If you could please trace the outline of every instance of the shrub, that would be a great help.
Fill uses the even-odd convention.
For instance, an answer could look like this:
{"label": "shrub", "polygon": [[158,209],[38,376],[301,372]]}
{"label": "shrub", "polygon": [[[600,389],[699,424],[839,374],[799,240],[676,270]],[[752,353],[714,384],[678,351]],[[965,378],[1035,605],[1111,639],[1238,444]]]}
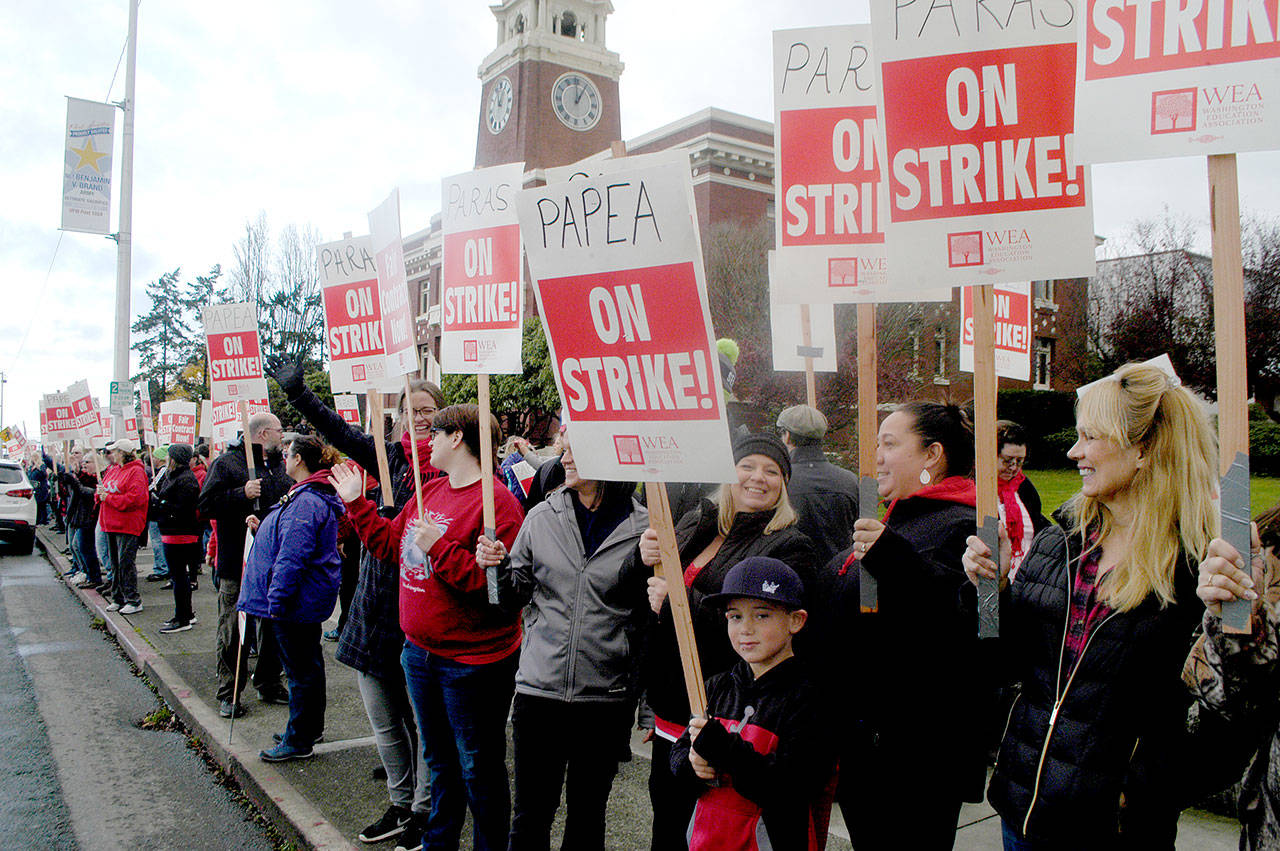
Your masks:
{"label": "shrub", "polygon": [[1280,424],[1266,420],[1250,422],[1250,463],[1251,473],[1255,475],[1280,476]]}

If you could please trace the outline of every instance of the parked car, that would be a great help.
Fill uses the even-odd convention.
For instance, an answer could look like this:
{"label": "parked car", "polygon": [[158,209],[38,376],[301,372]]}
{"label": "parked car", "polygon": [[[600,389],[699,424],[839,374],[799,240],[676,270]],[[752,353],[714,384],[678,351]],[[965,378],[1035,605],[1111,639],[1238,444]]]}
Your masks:
{"label": "parked car", "polygon": [[0,539],[14,546],[18,554],[29,554],[33,551],[37,510],[33,488],[20,463],[13,460],[0,459]]}

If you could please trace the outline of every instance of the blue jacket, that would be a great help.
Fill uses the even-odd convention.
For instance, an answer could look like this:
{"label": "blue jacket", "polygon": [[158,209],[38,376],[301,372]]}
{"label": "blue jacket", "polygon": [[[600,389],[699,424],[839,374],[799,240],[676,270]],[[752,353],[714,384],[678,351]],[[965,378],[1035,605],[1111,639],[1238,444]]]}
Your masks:
{"label": "blue jacket", "polygon": [[328,471],[302,481],[272,507],[260,524],[244,571],[237,608],[251,615],[296,623],[321,623],[331,615],[338,596],[341,562],[337,549],[339,519],[346,508],[324,479]]}

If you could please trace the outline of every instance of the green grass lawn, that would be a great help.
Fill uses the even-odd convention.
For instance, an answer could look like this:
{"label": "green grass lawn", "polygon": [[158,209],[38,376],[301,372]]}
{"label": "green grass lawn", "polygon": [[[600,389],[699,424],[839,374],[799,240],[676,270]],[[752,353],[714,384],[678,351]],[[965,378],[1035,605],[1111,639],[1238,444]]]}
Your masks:
{"label": "green grass lawn", "polygon": [[[1078,491],[1080,486],[1080,477],[1076,470],[1059,470],[1026,470],[1027,475],[1036,487],[1041,497],[1043,510],[1047,516],[1054,510]],[[1251,508],[1254,516],[1280,501],[1280,478],[1253,476],[1251,480]]]}

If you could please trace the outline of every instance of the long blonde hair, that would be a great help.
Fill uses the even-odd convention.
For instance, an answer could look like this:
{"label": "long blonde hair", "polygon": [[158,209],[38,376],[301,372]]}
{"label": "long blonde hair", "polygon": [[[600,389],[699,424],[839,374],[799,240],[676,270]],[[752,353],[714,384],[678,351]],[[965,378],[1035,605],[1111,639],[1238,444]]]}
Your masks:
{"label": "long blonde hair", "polygon": [[[781,490],[771,518],[762,533],[768,535],[797,523],[798,519],[789,498],[785,480],[781,486]],[[738,510],[732,494],[732,484],[722,484],[717,497],[718,516],[717,521],[717,530],[721,536],[727,537],[732,527],[733,521]]]}
{"label": "long blonde hair", "polygon": [[[1082,432],[1107,439],[1124,448],[1139,447],[1145,459],[1128,486],[1135,511],[1126,555],[1101,579],[1100,594],[1114,610],[1129,611],[1154,592],[1162,607],[1174,601],[1175,571],[1181,551],[1197,561],[1204,557],[1210,540],[1219,534],[1219,518],[1214,501],[1218,490],[1216,441],[1202,407],[1187,389],[1176,385],[1157,367],[1130,363],[1088,391],[1077,403],[1077,426]],[[1114,531],[1114,519],[1109,509],[1097,499],[1079,493],[1065,506],[1073,534],[1098,533],[1097,547]]]}

